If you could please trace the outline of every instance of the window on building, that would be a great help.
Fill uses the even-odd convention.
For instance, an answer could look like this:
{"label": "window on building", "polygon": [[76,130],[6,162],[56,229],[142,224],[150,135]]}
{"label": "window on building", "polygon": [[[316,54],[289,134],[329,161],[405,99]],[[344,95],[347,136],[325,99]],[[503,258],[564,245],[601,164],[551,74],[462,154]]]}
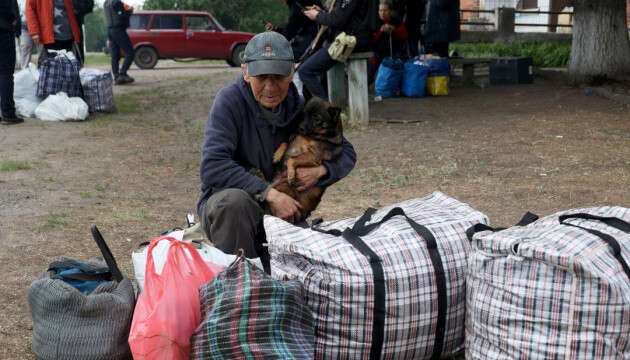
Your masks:
{"label": "window on building", "polygon": [[521,0],[521,8],[524,9],[533,9],[538,8],[538,0]]}

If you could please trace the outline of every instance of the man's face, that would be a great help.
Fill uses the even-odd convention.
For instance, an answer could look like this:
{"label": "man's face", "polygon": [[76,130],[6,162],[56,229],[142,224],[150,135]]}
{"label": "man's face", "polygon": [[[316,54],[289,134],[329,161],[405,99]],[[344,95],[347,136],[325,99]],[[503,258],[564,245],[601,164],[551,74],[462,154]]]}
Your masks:
{"label": "man's face", "polygon": [[384,21],[390,21],[391,19],[391,11],[388,5],[386,4],[379,4],[379,9],[378,11],[380,19]]}
{"label": "man's face", "polygon": [[287,96],[289,86],[293,78],[293,74],[286,76],[272,74],[255,76],[248,76],[245,65],[242,65],[242,69],[244,80],[250,84],[254,98],[262,105],[267,108],[272,109],[279,105]]}

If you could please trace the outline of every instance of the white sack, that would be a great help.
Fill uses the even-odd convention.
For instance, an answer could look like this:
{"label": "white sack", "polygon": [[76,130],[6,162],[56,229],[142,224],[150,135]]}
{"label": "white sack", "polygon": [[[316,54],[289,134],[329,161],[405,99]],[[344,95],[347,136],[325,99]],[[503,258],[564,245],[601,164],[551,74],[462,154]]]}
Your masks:
{"label": "white sack", "polygon": [[26,117],[33,117],[35,110],[42,100],[36,95],[39,76],[39,72],[34,64],[29,64],[28,68],[23,69],[14,75],[14,97],[16,109],[16,112]]}
{"label": "white sack", "polygon": [[65,92],[60,92],[54,95],[50,95],[35,109],[35,114],[39,119],[47,121],[64,121],[71,120],[78,121],[85,120],[89,115],[87,103],[78,97],[69,98]]}

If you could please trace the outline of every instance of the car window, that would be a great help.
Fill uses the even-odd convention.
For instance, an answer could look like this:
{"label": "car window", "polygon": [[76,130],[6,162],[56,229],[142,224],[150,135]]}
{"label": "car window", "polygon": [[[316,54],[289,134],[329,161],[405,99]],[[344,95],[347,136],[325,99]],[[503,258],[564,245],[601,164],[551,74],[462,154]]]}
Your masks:
{"label": "car window", "polygon": [[129,29],[134,30],[139,30],[146,29],[148,25],[150,19],[150,15],[148,14],[133,14],[130,18],[130,25]]}
{"label": "car window", "polygon": [[153,30],[182,30],[183,26],[182,15],[155,15],[151,28]]}
{"label": "car window", "polygon": [[187,16],[186,18],[187,30],[199,31],[200,30],[217,30],[211,23],[209,18],[204,16]]}

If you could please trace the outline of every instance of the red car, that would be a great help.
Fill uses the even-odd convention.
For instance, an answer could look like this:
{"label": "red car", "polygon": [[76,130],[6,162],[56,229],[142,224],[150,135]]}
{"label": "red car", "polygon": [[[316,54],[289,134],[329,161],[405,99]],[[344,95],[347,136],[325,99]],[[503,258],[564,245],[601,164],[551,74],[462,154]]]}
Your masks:
{"label": "red car", "polygon": [[157,63],[158,59],[175,58],[224,59],[232,66],[240,66],[246,44],[255,34],[225,30],[210,13],[194,11],[168,11],[149,10],[145,11],[136,11],[131,15],[128,33],[135,51],[134,63],[141,69],[152,69]]}

